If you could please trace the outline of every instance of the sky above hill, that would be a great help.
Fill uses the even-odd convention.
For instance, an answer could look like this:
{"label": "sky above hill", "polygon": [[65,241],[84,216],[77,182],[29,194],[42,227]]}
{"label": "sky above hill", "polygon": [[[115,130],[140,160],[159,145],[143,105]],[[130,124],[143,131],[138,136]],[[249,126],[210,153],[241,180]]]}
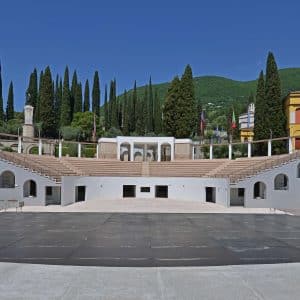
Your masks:
{"label": "sky above hill", "polygon": [[72,72],[76,69],[80,80],[84,81],[87,77],[91,83],[94,70],[99,70],[102,92],[105,84],[113,78],[117,79],[118,92],[131,88],[136,78],[138,86],[146,84],[151,74],[154,83],[170,81],[176,74],[181,74],[186,64],[191,64],[195,75],[217,75],[229,77],[238,80],[251,80],[257,77],[260,70],[265,67],[265,62],[268,50],[273,51],[280,68],[300,66],[299,12],[300,8],[299,1],[285,1],[255,0],[249,1],[221,0],[199,1],[154,0],[150,1],[126,0],[105,1],[89,0],[82,1],[78,0],[66,1],[2,0],[0,11],[0,57],[2,65],[3,95],[6,102],[9,81],[14,83],[16,110],[22,110],[29,76],[35,66],[39,71],[49,65],[54,76],[58,73],[62,75],[67,64]]}

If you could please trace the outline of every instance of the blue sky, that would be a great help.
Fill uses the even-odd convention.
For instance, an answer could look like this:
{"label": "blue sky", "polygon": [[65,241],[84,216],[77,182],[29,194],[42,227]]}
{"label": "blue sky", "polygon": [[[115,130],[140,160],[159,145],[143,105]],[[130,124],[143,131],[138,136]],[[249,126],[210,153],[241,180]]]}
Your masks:
{"label": "blue sky", "polygon": [[172,1],[166,0],[138,1],[134,0],[120,1],[73,0],[68,1],[0,0],[0,58],[2,63],[3,95],[6,101],[9,81],[14,81],[16,109],[22,110],[30,72],[37,66],[38,71],[50,64],[53,76],[57,73],[63,74],[64,69],[67,64],[72,72],[75,68],[83,82],[87,77],[91,82],[94,70],[99,70],[102,92],[105,83],[109,83],[110,79],[116,77],[119,93],[132,87],[136,78],[138,85],[144,85],[151,75],[154,83],[169,81],[177,74],[181,74],[186,64],[191,63],[195,75],[218,75],[240,80],[249,80],[257,77],[260,70],[265,67],[266,54],[269,50],[273,51],[280,68],[300,66],[299,12],[300,4],[295,1],[271,1],[267,0],[237,1],[232,0],[224,1],[219,0],[201,1]]}

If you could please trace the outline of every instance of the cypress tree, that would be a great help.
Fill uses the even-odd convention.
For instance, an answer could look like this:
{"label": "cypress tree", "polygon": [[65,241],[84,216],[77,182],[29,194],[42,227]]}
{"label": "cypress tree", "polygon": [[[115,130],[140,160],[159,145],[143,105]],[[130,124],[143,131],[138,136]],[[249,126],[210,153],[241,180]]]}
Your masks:
{"label": "cypress tree", "polygon": [[78,112],[82,112],[82,87],[81,83],[77,83],[75,94],[74,110],[74,114]]}
{"label": "cypress tree", "polygon": [[135,131],[138,135],[142,135],[141,136],[145,134],[145,127],[144,110],[144,104],[145,94],[144,97],[141,99],[137,99],[136,104],[136,120]]}
{"label": "cypress tree", "polygon": [[56,77],[54,95],[54,103],[55,119],[56,127],[59,128],[60,126],[60,114],[61,110],[62,92],[62,82],[61,77],[60,79],[58,75]]}
{"label": "cypress tree", "polygon": [[53,86],[51,72],[49,66],[45,69],[45,71],[44,75],[42,79],[43,82],[41,86],[40,95],[40,118],[42,121],[42,130],[43,136],[48,137],[54,137],[56,134],[56,127],[54,105],[54,101]]}
{"label": "cypress tree", "polygon": [[165,133],[169,136],[175,136],[176,138],[177,128],[177,124],[179,116],[177,108],[178,101],[181,95],[180,94],[180,81],[177,75],[172,81],[168,88],[163,108],[163,128]]}
{"label": "cypress tree", "polygon": [[143,136],[146,133],[150,132],[149,129],[148,125],[149,123],[149,117],[150,115],[148,110],[149,106],[148,107],[149,102],[148,87],[149,86],[146,86],[144,91],[144,95],[142,101],[142,113],[139,115],[140,119],[140,123],[139,127],[140,127],[139,133],[140,131]]}
{"label": "cypress tree", "polygon": [[138,117],[137,106],[137,87],[136,82],[135,80],[134,85],[131,99],[130,108],[130,121],[129,119],[130,132],[135,132],[136,130],[136,125]]}
{"label": "cypress tree", "polygon": [[[280,78],[276,62],[273,53],[269,52],[267,60],[265,91],[266,106],[268,109],[268,115],[265,115],[265,124],[266,130],[272,130],[272,136],[276,138],[277,137],[284,137],[286,134],[286,119],[284,111],[284,105],[283,101],[281,97],[281,87]],[[279,143],[275,143],[273,148],[276,151],[281,151],[282,148],[284,148],[284,144],[281,142],[277,142]]]}
{"label": "cypress tree", "polygon": [[180,90],[181,88],[181,97],[178,98],[177,106],[178,112],[178,120],[177,124],[176,137],[181,138],[188,137],[195,133],[197,126],[197,108],[195,98],[195,94],[194,87],[192,70],[190,66],[191,65],[187,65],[181,79]]}
{"label": "cypress tree", "polygon": [[129,107],[127,91],[125,89],[124,93],[124,97],[123,114],[123,134],[126,135],[124,136],[129,135]]}
{"label": "cypress tree", "polygon": [[[265,125],[265,112],[267,111],[268,107],[266,106],[265,91],[265,84],[263,71],[261,71],[259,77],[257,87],[256,96],[255,109],[254,130],[254,138],[255,140],[259,140],[266,139],[269,135],[268,129]],[[261,144],[256,144],[255,147],[255,152],[259,155],[263,155],[266,149],[266,147]]]}
{"label": "cypress tree", "polygon": [[160,100],[158,96],[157,90],[155,90],[154,99],[154,131],[156,135],[160,134],[162,131],[162,109]]}
{"label": "cypress tree", "polygon": [[105,130],[106,132],[109,128],[109,113],[108,100],[107,89],[107,85],[105,85],[105,89],[104,102],[104,122]]}
{"label": "cypress tree", "polygon": [[148,109],[148,115],[147,122],[148,120],[147,128],[148,126],[147,130],[148,132],[152,132],[154,131],[154,127],[153,122],[154,122],[153,113],[154,101],[153,96],[152,81],[150,76],[149,85],[149,90],[148,103],[147,107]]}
{"label": "cypress tree", "polygon": [[36,110],[38,99],[38,82],[37,71],[38,70],[34,69],[30,76],[29,83],[26,93],[26,105],[30,105],[34,107],[34,121],[36,118]]}
{"label": "cypress tree", "polygon": [[93,84],[92,93],[92,110],[98,117],[100,113],[100,87],[99,76],[98,71],[95,71]]}
{"label": "cypress tree", "polygon": [[72,122],[74,112],[75,100],[77,89],[78,82],[77,75],[76,69],[73,73],[71,86],[70,95],[70,113],[71,115],[70,118]]}
{"label": "cypress tree", "polygon": [[4,115],[3,100],[2,83],[2,77],[1,62],[0,63],[0,126],[3,126],[4,122]]}
{"label": "cypress tree", "polygon": [[6,120],[8,121],[14,119],[14,99],[13,84],[11,80],[9,87],[7,102],[6,113]]}
{"label": "cypress tree", "polygon": [[90,95],[89,86],[89,82],[87,79],[85,83],[84,96],[84,106],[83,108],[84,112],[89,111],[90,111]]}
{"label": "cypress tree", "polygon": [[118,115],[117,106],[116,89],[116,79],[114,79],[111,84],[110,102],[111,106],[111,127],[118,128],[119,126]]}
{"label": "cypress tree", "polygon": [[35,122],[38,123],[39,123],[41,119],[40,118],[40,92],[42,87],[43,81],[43,75],[44,75],[43,71],[40,72],[39,83],[39,87],[37,101],[35,112]]}
{"label": "cypress tree", "polygon": [[71,106],[70,99],[69,80],[69,72],[68,67],[66,67],[64,76],[63,89],[62,98],[61,109],[60,122],[60,126],[66,126],[70,125],[71,121]]}

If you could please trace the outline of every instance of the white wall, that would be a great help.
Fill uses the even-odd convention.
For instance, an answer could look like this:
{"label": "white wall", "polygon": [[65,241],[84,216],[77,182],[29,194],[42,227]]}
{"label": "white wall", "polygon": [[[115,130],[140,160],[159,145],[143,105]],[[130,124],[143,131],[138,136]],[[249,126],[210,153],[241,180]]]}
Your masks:
{"label": "white wall", "polygon": [[[216,187],[216,203],[227,206],[229,197],[228,182],[226,179],[205,178],[181,178],[137,177],[63,177],[62,182],[62,205],[67,205],[75,202],[75,186],[86,186],[86,197],[87,201],[96,201],[100,199],[111,200],[122,199],[123,195],[123,185],[136,185],[136,198],[155,198],[155,185],[168,185],[168,198],[176,200],[205,202],[205,187]],[[150,187],[150,193],[144,193],[140,192],[141,186]]]}
{"label": "white wall", "polygon": [[[0,200],[13,200],[24,201],[25,205],[45,205],[45,196],[46,198],[45,187],[48,186],[60,186],[60,185],[51,180],[32,172],[24,170],[23,168],[14,166],[14,165],[0,160],[0,174],[5,171],[9,170],[15,174],[15,182],[16,188],[0,188]],[[31,197],[23,198],[23,184],[28,180],[32,180],[36,182],[37,186],[37,197]]]}
{"label": "white wall", "polygon": [[[300,162],[300,160],[297,160],[265,172],[261,174],[252,177],[246,180],[241,181],[237,185],[231,187],[245,187],[245,207],[257,207],[284,208],[300,208],[300,178],[297,178],[297,167]],[[289,190],[274,190],[274,179],[277,175],[282,173],[288,175],[289,183],[288,182]],[[266,199],[254,199],[254,184],[258,181],[264,182],[266,185]]]}

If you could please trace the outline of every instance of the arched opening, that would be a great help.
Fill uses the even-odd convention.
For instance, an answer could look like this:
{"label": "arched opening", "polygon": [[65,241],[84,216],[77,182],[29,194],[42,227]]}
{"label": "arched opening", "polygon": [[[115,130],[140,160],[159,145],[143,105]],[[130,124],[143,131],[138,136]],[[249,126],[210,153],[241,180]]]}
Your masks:
{"label": "arched opening", "polygon": [[265,183],[261,182],[256,182],[254,185],[254,199],[266,199],[266,187]]}
{"label": "arched opening", "polygon": [[120,160],[123,161],[130,161],[131,159],[130,155],[131,149],[131,147],[129,143],[122,143],[120,146]]}
{"label": "arched opening", "polygon": [[0,179],[0,188],[15,188],[15,176],[13,172],[9,171],[5,171],[1,174]]}
{"label": "arched opening", "polygon": [[297,167],[297,178],[300,178],[300,162]]}
{"label": "arched opening", "polygon": [[37,195],[37,187],[36,182],[32,180],[29,180],[25,182],[23,188],[23,196],[26,197],[36,197]]}
{"label": "arched opening", "polygon": [[167,143],[161,145],[161,161],[171,161],[171,145]]}
{"label": "arched opening", "polygon": [[279,174],[275,177],[274,182],[274,189],[277,190],[288,190],[288,179],[287,175],[283,174]]}
{"label": "arched opening", "polygon": [[295,122],[296,124],[300,124],[300,108],[297,108],[295,112]]}
{"label": "arched opening", "polygon": [[137,151],[136,153],[135,151],[134,157],[134,161],[143,161],[143,156],[141,152]]}

